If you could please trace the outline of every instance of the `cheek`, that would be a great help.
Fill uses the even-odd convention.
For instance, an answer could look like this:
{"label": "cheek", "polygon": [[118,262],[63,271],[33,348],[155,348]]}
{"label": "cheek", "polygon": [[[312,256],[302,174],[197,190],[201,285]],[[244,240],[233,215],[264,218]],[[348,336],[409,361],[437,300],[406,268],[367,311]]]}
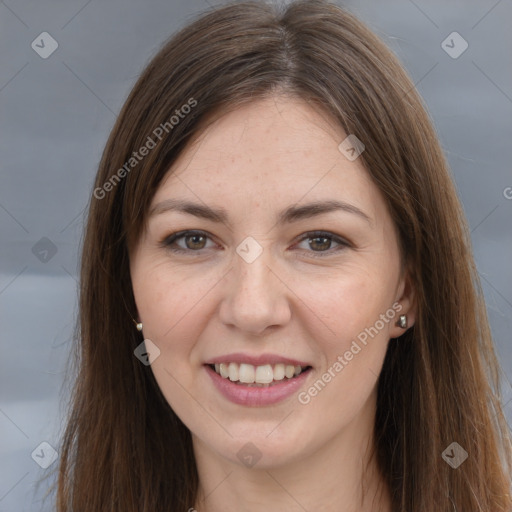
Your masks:
{"label": "cheek", "polygon": [[167,262],[157,262],[149,257],[147,261],[140,259],[138,269],[145,269],[139,273],[135,267],[132,277],[132,281],[138,312],[143,323],[143,337],[152,341],[161,352],[150,366],[159,387],[170,406],[176,411],[186,411],[185,417],[196,417],[206,421],[203,417],[205,411],[200,407],[194,408],[189,394],[183,389],[193,389],[194,383],[195,362],[191,356],[200,334],[209,318],[207,295],[218,279],[202,274],[196,277],[184,274]]}
{"label": "cheek", "polygon": [[144,324],[144,336],[166,343],[170,339],[177,338],[177,332],[181,333],[179,339],[182,340],[181,334],[185,335],[191,331],[191,318],[197,324],[199,319],[203,318],[201,311],[208,293],[215,284],[219,278],[205,274],[199,276],[185,275],[167,262],[145,262],[141,259],[139,267],[145,269],[139,273],[135,271],[132,276],[132,281],[138,312]]}
{"label": "cheek", "polygon": [[[349,344],[361,332],[366,328],[372,326],[392,305],[394,286],[393,282],[376,272],[370,273],[365,269],[355,268],[345,269],[337,274],[331,271],[330,275],[318,276],[296,281],[294,289],[305,306],[302,306],[304,314],[311,318],[311,322],[319,322],[324,343],[338,350]],[[388,323],[382,330],[387,334]]]}
{"label": "cheek", "polygon": [[370,275],[364,278],[354,272],[336,280],[331,279],[329,288],[319,285],[317,281],[302,290],[301,295],[314,312],[307,313],[310,320],[309,327],[313,333],[313,324],[319,325],[318,316],[322,321],[320,330],[314,339],[318,349],[325,355],[323,363],[310,387],[304,390],[299,398],[311,417],[322,417],[327,422],[337,426],[347,423],[361,410],[372,396],[385,356],[389,339],[388,333],[394,319],[381,320],[381,316],[389,312],[389,316],[395,315],[392,305],[393,297],[391,285]]}

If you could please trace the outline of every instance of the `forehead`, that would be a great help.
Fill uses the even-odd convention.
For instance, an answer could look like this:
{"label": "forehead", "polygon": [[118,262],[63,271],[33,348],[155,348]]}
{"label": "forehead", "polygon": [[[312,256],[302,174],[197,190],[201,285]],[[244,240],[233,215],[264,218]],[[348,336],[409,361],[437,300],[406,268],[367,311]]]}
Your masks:
{"label": "forehead", "polygon": [[223,115],[202,131],[182,153],[160,185],[152,201],[152,205],[169,198],[188,198],[222,206],[228,209],[241,206],[245,212],[251,207],[276,208],[294,203],[336,198],[346,200],[366,210],[369,215],[377,217],[383,203],[378,190],[371,180],[360,159],[349,161],[337,147],[348,135],[326,112],[303,100],[281,96],[273,96],[249,103]]}

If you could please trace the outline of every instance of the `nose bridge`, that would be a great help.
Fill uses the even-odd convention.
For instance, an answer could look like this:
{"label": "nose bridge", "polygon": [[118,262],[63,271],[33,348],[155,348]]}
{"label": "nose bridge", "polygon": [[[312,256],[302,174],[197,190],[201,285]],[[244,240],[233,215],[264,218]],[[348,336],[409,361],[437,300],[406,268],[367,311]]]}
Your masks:
{"label": "nose bridge", "polygon": [[281,324],[289,319],[289,310],[284,292],[286,289],[276,275],[273,269],[276,265],[272,260],[272,254],[268,246],[264,247],[250,237],[237,246],[237,253],[234,259],[233,269],[230,273],[228,291],[224,297],[221,312],[222,319],[225,323],[234,325],[243,330],[257,332],[261,332],[271,325]]}
{"label": "nose bridge", "polygon": [[254,241],[249,240],[241,243],[237,249],[237,255],[234,266],[234,293],[239,301],[248,302],[257,301],[257,304],[252,304],[260,309],[269,308],[272,297],[272,289],[276,287],[273,282],[276,278],[270,269],[272,264],[271,259],[271,250],[267,247],[264,249],[259,243],[257,247]]}
{"label": "nose bridge", "polygon": [[[257,294],[263,291],[267,291],[270,285],[269,281],[271,276],[275,279],[271,271],[270,250],[267,248],[253,258],[246,259],[238,254],[235,265],[236,280],[240,283],[236,286],[239,293],[241,288],[246,291],[254,290]],[[251,247],[250,251],[254,251]]]}

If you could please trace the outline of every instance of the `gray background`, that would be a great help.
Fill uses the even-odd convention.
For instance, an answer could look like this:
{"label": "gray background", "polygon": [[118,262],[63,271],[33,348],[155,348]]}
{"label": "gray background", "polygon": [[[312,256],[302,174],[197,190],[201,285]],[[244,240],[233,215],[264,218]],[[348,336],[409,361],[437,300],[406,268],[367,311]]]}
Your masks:
{"label": "gray background", "polygon": [[[166,38],[191,19],[192,15],[215,4],[203,0],[177,1],[44,1],[0,0],[0,177],[0,226],[1,232],[0,301],[2,357],[0,379],[0,512],[51,510],[51,500],[41,501],[46,486],[34,486],[44,472],[30,456],[43,440],[57,447],[63,423],[59,398],[76,312],[78,258],[84,213],[103,146],[116,116],[138,75]],[[507,376],[504,389],[507,416],[512,425],[512,351],[509,334],[512,327],[511,217],[512,207],[512,87],[512,30],[512,2],[491,0],[465,1],[372,1],[339,1],[383,38],[403,62],[428,107],[450,163],[471,227],[475,254],[500,359]],[[58,49],[46,59],[41,58],[30,45],[45,30],[58,42]],[[440,44],[455,30],[470,44],[457,59],[447,54]],[[37,460],[47,460],[48,449]],[[462,48],[457,40],[452,51]]]}

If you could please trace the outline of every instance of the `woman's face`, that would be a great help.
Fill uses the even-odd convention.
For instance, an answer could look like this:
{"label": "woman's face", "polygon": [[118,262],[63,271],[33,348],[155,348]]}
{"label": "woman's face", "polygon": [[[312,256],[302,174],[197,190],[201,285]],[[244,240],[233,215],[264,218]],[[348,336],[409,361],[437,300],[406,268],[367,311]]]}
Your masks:
{"label": "woman's face", "polygon": [[[352,150],[343,152],[337,147],[347,136],[331,119],[301,100],[277,96],[254,102],[227,114],[208,128],[179,158],[153,197],[147,227],[130,256],[133,288],[144,337],[161,351],[150,366],[169,405],[191,431],[196,447],[240,465],[256,459],[260,467],[270,467],[298,460],[333,442],[350,429],[363,438],[371,433],[377,383],[389,339],[404,333],[396,324],[400,314],[408,313],[409,327],[414,320],[410,307],[409,287],[401,271],[397,236],[383,197]],[[342,207],[326,209],[321,204],[337,201]],[[310,368],[291,379],[297,365]],[[172,241],[172,234],[194,230]],[[255,378],[265,385],[248,385]],[[177,207],[186,203],[195,204],[183,210]]]}

